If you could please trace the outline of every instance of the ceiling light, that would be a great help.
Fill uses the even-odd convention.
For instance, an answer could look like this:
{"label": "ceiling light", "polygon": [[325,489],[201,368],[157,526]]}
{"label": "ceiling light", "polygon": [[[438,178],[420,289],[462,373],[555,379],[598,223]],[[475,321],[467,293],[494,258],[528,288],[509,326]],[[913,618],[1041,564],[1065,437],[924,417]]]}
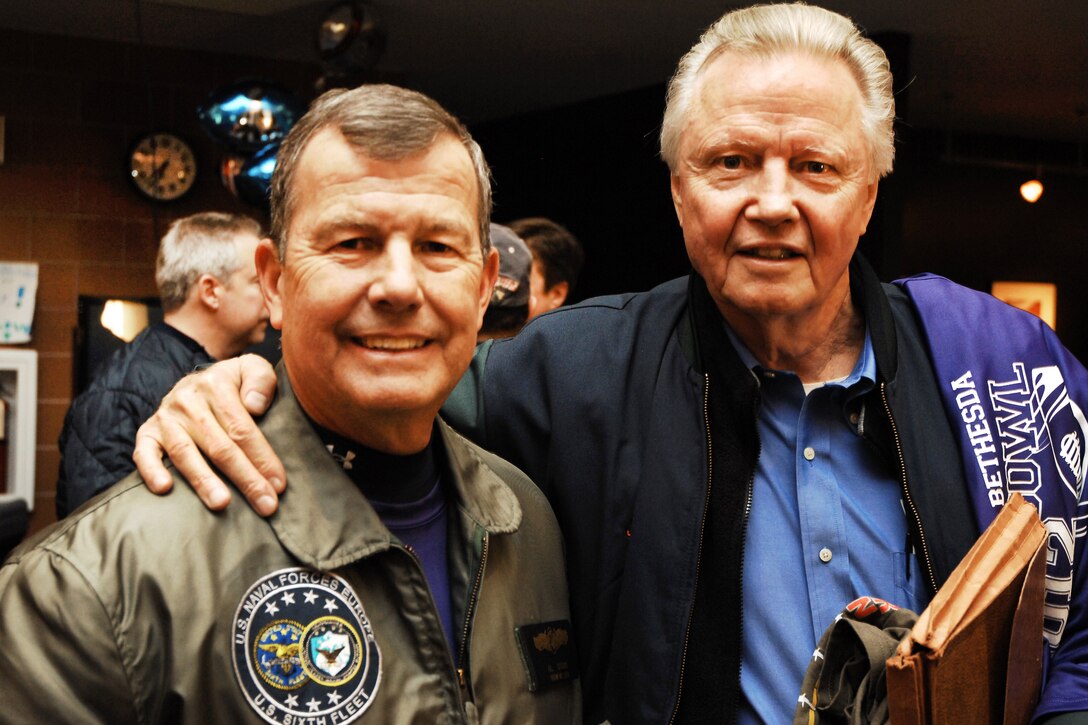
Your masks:
{"label": "ceiling light", "polygon": [[374,67],[385,47],[385,36],[372,7],[357,0],[343,0],[333,5],[326,13],[317,30],[316,44],[321,59],[341,72]]}
{"label": "ceiling light", "polygon": [[1023,199],[1030,203],[1034,203],[1040,198],[1044,191],[1044,187],[1041,181],[1037,179],[1032,179],[1021,184],[1020,189],[1020,193]]}

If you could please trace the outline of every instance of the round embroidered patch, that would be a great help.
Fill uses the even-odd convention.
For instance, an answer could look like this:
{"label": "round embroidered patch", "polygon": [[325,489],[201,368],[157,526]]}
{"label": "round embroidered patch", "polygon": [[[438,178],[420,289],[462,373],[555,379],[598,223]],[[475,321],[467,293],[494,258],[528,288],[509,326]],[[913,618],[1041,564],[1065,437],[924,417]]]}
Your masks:
{"label": "round embroidered patch", "polygon": [[302,667],[310,678],[329,687],[338,686],[350,681],[358,671],[362,663],[362,646],[357,634],[349,624],[340,618],[327,616],[318,619],[310,623],[302,635]]}
{"label": "round embroidered patch", "polygon": [[335,575],[302,568],[291,568],[274,572],[253,583],[242,599],[236,612],[233,639],[233,662],[238,683],[248,702],[268,723],[286,723],[324,718],[328,722],[349,723],[361,716],[369,706],[381,680],[381,654],[358,596],[345,580]]}
{"label": "round embroidered patch", "polygon": [[264,626],[254,640],[253,660],[257,666],[258,673],[264,681],[278,689],[295,689],[305,682],[306,674],[302,668],[299,653],[302,626],[295,622],[284,620],[276,620]]}

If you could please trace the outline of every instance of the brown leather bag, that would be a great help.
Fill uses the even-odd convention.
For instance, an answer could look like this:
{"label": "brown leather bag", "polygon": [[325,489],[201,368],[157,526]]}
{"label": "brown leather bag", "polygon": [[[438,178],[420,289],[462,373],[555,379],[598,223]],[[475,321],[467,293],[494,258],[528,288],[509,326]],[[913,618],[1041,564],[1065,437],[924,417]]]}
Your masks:
{"label": "brown leather bag", "polygon": [[891,725],[988,724],[1022,725],[1029,722],[1040,693],[1044,647],[1042,633],[1046,557],[1045,530],[1034,507],[1015,493],[950,576],[887,663],[887,682]]}

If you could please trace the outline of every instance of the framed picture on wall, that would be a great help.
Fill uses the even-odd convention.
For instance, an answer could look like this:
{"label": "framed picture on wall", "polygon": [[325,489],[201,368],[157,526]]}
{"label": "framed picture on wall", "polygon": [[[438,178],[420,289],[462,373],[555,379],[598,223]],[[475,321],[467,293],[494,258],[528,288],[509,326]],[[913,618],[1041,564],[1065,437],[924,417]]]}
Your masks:
{"label": "framed picture on wall", "polygon": [[992,286],[991,295],[1011,305],[1029,312],[1039,317],[1047,323],[1052,329],[1056,329],[1056,285],[1051,283],[1035,282],[995,281]]}

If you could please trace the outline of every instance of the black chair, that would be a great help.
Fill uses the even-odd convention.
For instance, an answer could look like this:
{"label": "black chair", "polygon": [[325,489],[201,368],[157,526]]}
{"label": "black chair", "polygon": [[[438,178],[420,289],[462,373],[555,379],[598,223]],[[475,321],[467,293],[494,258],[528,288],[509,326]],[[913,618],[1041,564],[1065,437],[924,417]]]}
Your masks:
{"label": "black chair", "polygon": [[26,503],[23,499],[14,499],[0,502],[0,561],[4,560],[13,548],[25,537],[29,522],[29,513]]}

